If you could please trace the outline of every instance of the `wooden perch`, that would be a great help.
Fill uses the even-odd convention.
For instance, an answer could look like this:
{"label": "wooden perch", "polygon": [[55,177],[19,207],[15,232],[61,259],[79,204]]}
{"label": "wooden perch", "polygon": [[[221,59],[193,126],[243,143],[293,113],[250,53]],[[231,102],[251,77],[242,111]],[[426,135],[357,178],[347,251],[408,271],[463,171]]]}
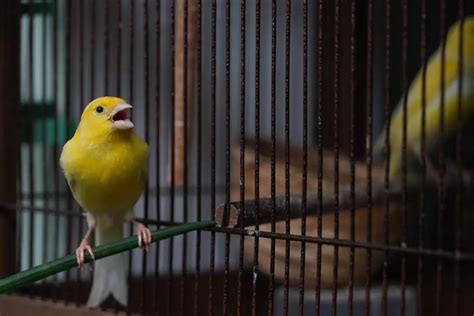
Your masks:
{"label": "wooden perch", "polygon": [[[275,214],[273,214],[273,202],[271,197],[263,198],[259,200],[245,200],[242,206],[240,201],[231,202],[227,208],[225,203],[219,205],[216,209],[216,222],[218,226],[229,227],[237,227],[243,224],[243,226],[254,226],[256,223],[257,207],[258,207],[259,224],[270,223],[274,215],[276,221],[286,220],[288,218],[301,218],[303,211],[303,201],[302,194],[298,193],[291,193],[289,197],[289,215],[286,206],[286,196],[282,195],[275,197]],[[340,211],[347,211],[354,207],[354,209],[367,208],[369,201],[369,197],[365,186],[356,186],[354,193],[354,201],[352,198],[349,186],[342,186],[339,191],[338,207]],[[318,215],[320,210],[322,215],[336,211],[336,204],[333,192],[327,192],[323,195],[320,208],[318,192],[307,192],[306,207],[306,214],[310,216]],[[383,183],[373,183],[373,190],[370,203],[374,206],[379,206],[383,204],[386,197],[393,201],[399,202],[401,197],[401,191],[399,186],[386,194]],[[413,196],[419,193],[420,189],[419,182],[419,177],[415,175],[410,175],[406,178],[411,178],[415,180],[407,184],[407,190],[408,200]],[[457,185],[455,178],[449,177],[445,182],[448,191],[455,190]],[[438,184],[432,180],[428,180],[425,189],[426,192],[434,192],[437,188]],[[466,171],[463,181],[466,187],[470,189],[471,177],[471,173]]]}
{"label": "wooden perch", "polygon": [[[273,204],[271,196],[258,201],[252,200],[245,201],[243,207],[240,202],[231,202],[226,211],[226,204],[219,205],[216,210],[216,222],[220,226],[236,227],[240,225],[242,220],[243,226],[255,226],[255,222],[258,202],[258,207],[259,223],[266,223],[271,222],[273,215]],[[297,193],[290,194],[289,205],[289,218],[298,218],[302,216],[303,204],[302,195]],[[317,215],[320,210],[318,192],[308,192],[306,203],[307,215]],[[277,196],[275,199],[275,222],[287,219],[286,196]],[[350,210],[353,204],[350,189],[344,188],[339,191],[339,210]],[[355,208],[367,207],[369,201],[366,188],[359,186],[354,191],[355,195],[354,204]],[[335,210],[335,199],[333,194],[329,193],[322,196],[322,214],[326,214]],[[385,195],[384,190],[375,190],[372,196],[372,204],[379,204],[383,203]],[[389,193],[390,199],[399,198],[400,194],[395,192]]]}
{"label": "wooden perch", "polygon": [[[192,139],[192,113],[194,78],[195,52],[196,46],[197,0],[182,0],[178,2],[178,6],[176,18],[175,31],[176,36],[175,45],[175,118],[173,125],[175,136],[175,146],[170,150],[174,150],[175,164],[174,170],[168,170],[169,179],[173,176],[175,186],[182,186],[184,182],[185,172],[184,174],[185,165],[184,161],[185,157],[185,123],[187,128],[187,147],[190,148]],[[185,50],[185,24],[187,22],[187,47]],[[185,5],[187,2],[187,21],[185,21]],[[187,52],[187,63],[185,66],[185,52]],[[186,81],[184,77],[185,70],[186,66]],[[185,93],[185,84],[187,84],[186,89]],[[186,94],[186,104],[185,103],[185,96]]]}

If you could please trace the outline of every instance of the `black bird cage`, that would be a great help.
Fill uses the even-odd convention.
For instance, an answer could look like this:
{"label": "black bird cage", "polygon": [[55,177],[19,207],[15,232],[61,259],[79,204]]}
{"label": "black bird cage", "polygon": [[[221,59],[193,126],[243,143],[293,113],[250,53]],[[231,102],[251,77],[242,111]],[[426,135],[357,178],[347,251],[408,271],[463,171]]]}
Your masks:
{"label": "black bird cage", "polygon": [[[132,104],[135,130],[151,146],[147,188],[135,207],[135,214],[153,230],[193,221],[216,219],[218,226],[154,243],[148,255],[137,249],[129,252],[129,303],[125,308],[109,298],[98,311],[136,314],[184,315],[466,315],[474,312],[474,249],[471,172],[474,160],[471,143],[474,121],[468,117],[474,104],[472,92],[474,51],[460,50],[454,78],[447,66],[440,66],[438,82],[429,68],[430,57],[444,59],[452,49],[443,44],[449,31],[458,20],[466,22],[474,12],[473,1],[275,0],[3,0],[0,18],[0,278],[74,252],[87,228],[84,212],[73,199],[58,163],[63,144],[72,136],[85,106],[93,99],[106,95],[118,96]],[[47,302],[51,312],[66,313],[60,302],[84,308],[91,284],[91,270],[70,269],[0,298],[0,314],[5,315],[29,302]],[[410,156],[411,136],[407,131],[413,106],[409,92],[416,77],[421,83],[418,124],[422,132],[417,159]],[[388,136],[392,127],[403,135],[399,181],[392,181],[389,174],[394,145]],[[431,93],[439,93],[439,117],[429,112],[433,105],[427,101]],[[402,123],[390,126],[398,104]],[[449,95],[449,80],[458,80],[457,91]],[[440,120],[435,131],[427,129],[429,120]],[[471,43],[472,33],[459,42],[460,48]],[[426,140],[434,133],[438,134],[434,147]],[[382,139],[382,152],[376,152],[376,139]],[[448,110],[461,114],[451,122]],[[135,233],[126,223],[126,235]]]}

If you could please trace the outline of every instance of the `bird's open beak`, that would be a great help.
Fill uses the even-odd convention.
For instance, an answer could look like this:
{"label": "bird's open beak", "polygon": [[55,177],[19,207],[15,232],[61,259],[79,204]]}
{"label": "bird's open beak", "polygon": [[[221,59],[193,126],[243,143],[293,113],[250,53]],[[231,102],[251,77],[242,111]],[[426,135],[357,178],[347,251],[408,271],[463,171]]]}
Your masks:
{"label": "bird's open beak", "polygon": [[130,129],[134,127],[134,125],[129,119],[129,111],[132,107],[131,105],[124,103],[119,103],[114,107],[109,116],[109,119],[113,124],[116,129],[123,130]]}

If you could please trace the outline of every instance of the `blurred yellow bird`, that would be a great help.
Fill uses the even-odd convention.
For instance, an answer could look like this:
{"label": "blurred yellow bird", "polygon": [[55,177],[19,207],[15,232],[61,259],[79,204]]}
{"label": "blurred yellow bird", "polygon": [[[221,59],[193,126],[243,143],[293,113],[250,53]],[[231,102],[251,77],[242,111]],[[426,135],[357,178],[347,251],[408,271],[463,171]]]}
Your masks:
{"label": "blurred yellow bird", "polygon": [[[88,251],[93,256],[88,240],[93,230],[96,230],[96,244],[100,245],[123,237],[123,219],[134,221],[137,225],[140,246],[144,245],[147,251],[151,240],[151,233],[144,225],[133,220],[133,207],[144,189],[147,175],[148,156],[149,152],[147,144],[133,132],[133,123],[128,119],[129,110],[133,107],[120,98],[107,96],[96,99],[89,103],[83,112],[74,136],[64,145],[60,160],[61,165],[70,188],[75,199],[87,213],[88,230],[76,251],[78,265],[82,268],[84,264],[84,251]],[[92,289],[87,303],[88,307],[98,307],[110,294],[123,305],[127,305],[127,261],[124,253],[99,260],[95,264]]]}
{"label": "blurred yellow bird", "polygon": [[[458,116],[458,100],[460,80],[460,69],[459,65],[460,57],[460,42],[461,20],[450,27],[445,43],[444,76],[444,131],[447,136],[455,132]],[[425,106],[426,145],[428,150],[435,146],[439,137],[441,109],[442,51],[443,42],[429,59],[426,70],[425,92],[426,108]],[[420,159],[421,155],[420,149],[422,126],[422,70],[420,70],[411,84],[408,92],[406,114],[407,119],[406,130],[407,162],[414,158]],[[463,29],[463,43],[462,94],[461,98],[462,106],[462,115],[463,123],[473,113],[474,105],[474,16],[464,18]],[[403,96],[392,114],[390,126],[390,181],[396,181],[400,174],[400,166],[402,157],[403,135]],[[378,139],[375,146],[375,154],[383,151],[385,137],[383,133]]]}

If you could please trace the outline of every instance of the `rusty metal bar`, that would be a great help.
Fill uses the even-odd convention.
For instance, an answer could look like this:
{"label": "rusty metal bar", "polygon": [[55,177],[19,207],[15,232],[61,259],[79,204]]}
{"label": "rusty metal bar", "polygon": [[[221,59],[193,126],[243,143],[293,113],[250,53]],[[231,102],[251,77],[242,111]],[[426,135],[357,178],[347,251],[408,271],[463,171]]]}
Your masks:
{"label": "rusty metal bar", "polygon": [[110,70],[109,63],[109,58],[110,36],[109,37],[110,30],[110,19],[109,0],[105,0],[104,2],[103,0],[104,8],[104,63],[105,68],[104,73],[104,94],[107,95],[109,94],[109,68]]}
{"label": "rusty metal bar", "polygon": [[216,227],[218,226],[204,230],[235,234],[242,234],[253,237],[268,238],[272,239],[287,240],[299,242],[303,241],[310,243],[343,247],[353,247],[363,249],[371,249],[374,251],[385,251],[393,253],[410,255],[415,257],[419,255],[432,258],[437,258],[445,260],[464,262],[474,262],[474,254],[468,252],[458,253],[451,251],[441,250],[437,250],[426,248],[421,249],[398,246],[382,243],[380,244],[355,241],[355,242],[343,239],[325,238],[309,236],[304,237],[300,235],[280,233],[274,233],[266,231],[258,231],[251,229],[246,229],[223,227]]}
{"label": "rusty metal bar", "polygon": [[[256,0],[255,7],[256,20],[255,39],[256,50],[255,51],[255,197],[256,201],[255,210],[255,229],[260,230],[259,212],[260,184],[260,71],[261,55],[260,51],[261,27],[261,0]],[[253,279],[252,282],[252,299],[251,303],[252,307],[252,316],[257,316],[257,282],[259,274],[259,238],[256,236],[254,243]]]}
{"label": "rusty metal bar", "polygon": [[[275,234],[276,228],[275,219],[276,221],[276,25],[277,18],[276,16],[277,2],[274,0],[272,1],[271,18],[272,29],[271,32],[271,144],[271,202],[271,232]],[[268,304],[268,315],[273,315],[274,288],[275,284],[275,239],[271,239],[270,278]],[[259,204],[259,212],[261,212],[261,204]]]}
{"label": "rusty metal bar", "polygon": [[[402,159],[401,163],[402,183],[402,241],[405,245],[407,242],[407,188],[407,153],[407,121],[408,83],[407,75],[408,51],[408,4],[407,0],[404,0],[402,4],[403,17],[402,28],[402,87],[403,91],[402,104]],[[400,315],[404,315],[406,307],[406,298],[405,294],[406,280],[406,257],[402,254],[401,261],[400,275],[401,291]]]}
{"label": "rusty metal bar", "polygon": [[[0,12],[0,66],[1,70],[0,75],[0,149],[1,153],[0,158],[0,203],[15,203],[17,198],[17,176],[20,147],[20,137],[18,129],[18,112],[20,105],[20,93],[19,89],[20,75],[20,44],[19,40],[20,22],[20,3],[16,1],[5,1]],[[16,268],[16,233],[16,221],[17,213],[0,207],[0,259],[0,279],[15,272]]]}
{"label": "rusty metal bar", "polygon": [[[317,135],[318,165],[317,178],[318,176],[317,185],[317,197],[319,205],[317,209],[317,236],[322,239],[322,223],[323,179],[323,122],[322,118],[323,114],[323,104],[322,100],[324,84],[323,79],[323,33],[323,19],[324,11],[323,0],[318,0],[318,13],[317,17],[318,23],[318,36],[317,45],[318,49],[317,64],[317,74],[318,78],[317,89]],[[320,316],[321,312],[320,297],[321,299],[321,267],[322,259],[321,261],[322,249],[321,244],[317,244],[316,280],[315,299],[316,302],[315,307],[315,315]]]}
{"label": "rusty metal bar", "polygon": [[[391,33],[391,5],[390,0],[385,0],[385,38],[384,83],[384,88],[385,92],[384,97],[384,114],[385,128],[384,132],[385,138],[384,142],[385,162],[384,189],[387,193],[384,196],[384,221],[383,225],[384,231],[384,243],[388,245],[390,233],[389,230],[389,219],[390,197],[388,193],[390,189],[389,175],[390,165],[390,155],[391,151],[390,144],[390,110],[389,106],[390,98],[390,86],[391,80],[390,73]],[[388,251],[385,251],[384,256],[382,279],[382,288],[381,309],[382,315],[387,315],[387,299],[389,283],[388,282],[388,273],[387,269],[388,263]]]}
{"label": "rusty metal bar", "polygon": [[[418,213],[418,248],[423,248],[424,219],[426,175],[426,80],[427,60],[426,45],[427,47],[426,38],[427,37],[426,30],[426,22],[427,12],[426,14],[427,7],[426,0],[422,0],[421,5],[421,43],[420,48],[422,68],[421,107],[422,105],[421,126],[421,140],[420,147],[421,159],[422,179],[420,195],[420,203]],[[423,258],[419,255],[417,262],[417,313],[421,316],[423,309],[423,302],[422,298],[423,284]]]}
{"label": "rusty metal bar", "polygon": [[[178,173],[182,166],[182,175],[175,180],[179,182],[182,181],[183,193],[183,218],[186,223],[188,219],[188,144],[190,143],[188,140],[188,124],[191,120],[187,119],[190,114],[188,103],[190,99],[190,92],[188,88],[188,43],[189,39],[188,36],[192,29],[190,29],[188,16],[189,8],[188,0],[184,0],[182,4],[183,8],[183,20],[179,22],[183,23],[183,65],[183,105],[182,109],[183,113],[183,145],[182,149],[178,148],[177,159],[182,158],[182,162],[178,162]],[[178,306],[179,315],[184,315],[185,301],[185,284],[187,277],[186,265],[187,257],[187,234],[183,234],[183,238],[182,261],[180,287],[180,303]],[[182,151],[182,157],[180,157],[180,151]],[[176,177],[175,172],[171,176]],[[190,27],[193,28],[194,24]]]}
{"label": "rusty metal bar", "polygon": [[[144,121],[144,130],[145,142],[149,144],[150,136],[150,126],[149,122],[150,102],[150,93],[149,56],[149,10],[148,1],[143,1],[143,19],[144,55]],[[144,250],[142,254],[141,279],[142,283],[142,289],[141,287],[142,294],[140,297],[141,310],[146,311],[146,303],[145,298],[148,290],[147,287],[147,254]],[[149,178],[147,177],[145,184],[144,193],[143,214],[146,221],[149,217]],[[107,17],[109,14],[107,11],[106,13]]]}
{"label": "rusty metal bar", "polygon": [[[42,162],[42,175],[43,179],[42,183],[43,187],[42,198],[46,207],[48,207],[48,200],[46,199],[47,191],[47,181],[48,177],[46,176],[47,164],[46,160],[47,154],[46,124],[46,107],[47,79],[46,74],[47,60],[46,56],[47,52],[47,30],[46,32],[47,24],[47,1],[43,0],[41,4],[42,8],[42,30],[43,34],[42,53],[42,87],[41,96],[42,100],[41,109],[41,132]],[[47,244],[48,240],[48,230],[46,229],[49,218],[50,217],[43,213],[43,244]],[[40,293],[43,298],[52,295],[52,290],[44,279],[46,293]],[[47,247],[44,247],[42,255],[42,259],[45,263],[48,259],[47,254]]]}
{"label": "rusty metal bar", "polygon": [[[466,32],[464,25],[464,20],[465,16],[464,9],[464,0],[460,0],[458,4],[458,16],[461,23],[461,30],[459,36],[459,59],[458,63],[459,75],[458,98],[457,111],[456,140],[456,154],[457,176],[458,181],[457,185],[455,223],[455,252],[461,252],[462,230],[464,204],[463,200],[465,196],[463,185],[463,158],[462,154],[463,136],[462,130],[463,112],[463,107],[465,104],[462,100],[463,90],[464,86],[463,77],[464,62],[463,61],[464,56],[463,49],[465,44],[464,41],[464,32]],[[460,298],[460,265],[456,262],[454,265],[454,306],[453,311],[455,315],[459,314]]]}
{"label": "rusty metal bar", "polygon": [[[333,146],[334,154],[334,210],[335,214],[334,219],[334,239],[339,240],[339,212],[340,208],[339,201],[339,141],[339,111],[340,107],[339,100],[339,89],[340,51],[339,53],[340,36],[339,32],[340,26],[340,4],[339,0],[335,0],[334,31],[334,116],[333,120],[334,132],[334,142]],[[337,299],[338,289],[337,285],[338,281],[338,266],[339,256],[338,245],[334,245],[333,274],[332,297],[332,315],[337,316]]]}
{"label": "rusty metal bar", "polygon": [[[291,4],[290,0],[286,0],[285,23],[285,128],[284,126],[285,134],[285,209],[286,207],[285,230],[286,234],[290,234],[290,212],[289,208],[290,202],[290,100],[289,102],[290,94],[290,51],[291,29]],[[290,250],[290,244],[288,240],[285,243],[285,269],[284,310],[284,314],[288,316],[289,310],[288,306],[289,302],[289,278],[290,262],[289,258]]]}
{"label": "rusty metal bar", "polygon": [[123,24],[122,26],[123,21],[122,14],[122,1],[120,0],[116,0],[117,14],[117,39],[116,37],[117,42],[116,46],[117,48],[117,63],[116,67],[117,71],[117,96],[121,98],[121,90],[122,92],[121,86],[122,70],[121,72],[122,58],[122,32]]}
{"label": "rusty metal bar", "polygon": [[[176,2],[174,0],[170,2],[170,26],[171,66],[170,70],[172,74],[170,79],[171,87],[169,102],[171,103],[169,107],[171,111],[171,116],[170,121],[175,123],[176,106],[175,99],[176,85],[175,87],[176,63],[176,32],[175,34],[176,26]],[[168,276],[168,314],[172,314],[173,301],[172,297],[173,284],[174,242],[174,238],[170,238],[169,243]],[[176,140],[175,129],[171,127],[170,134],[170,170],[172,176],[175,172],[175,150]],[[169,198],[170,204],[170,221],[174,221],[175,215],[175,177],[171,176],[170,185],[170,194]]]}
{"label": "rusty metal bar", "polygon": [[[155,105],[156,107],[154,120],[155,126],[156,158],[155,168],[156,168],[155,178],[156,184],[156,219],[159,223],[161,220],[161,191],[160,187],[161,177],[160,167],[161,163],[161,149],[160,132],[161,124],[160,120],[161,114],[160,100],[161,94],[161,78],[160,74],[161,68],[161,1],[159,0],[156,3],[155,12],[156,18],[155,23],[156,45],[156,52],[155,59],[156,57],[155,80]],[[160,284],[159,278],[160,272],[160,244],[158,241],[155,245],[154,279],[154,289],[153,310],[157,311],[160,305],[161,307],[160,300],[159,290]],[[161,226],[157,224],[157,229],[161,229]]]}
{"label": "rusty metal bar", "polygon": [[[367,102],[367,125],[366,138],[367,142],[366,146],[367,150],[366,156],[367,172],[367,225],[368,229],[367,234],[367,242],[372,243],[372,229],[373,225],[372,218],[372,207],[374,202],[374,198],[372,189],[373,185],[372,173],[373,165],[373,90],[373,40],[374,8],[373,1],[369,0],[367,4],[367,60],[366,81],[367,90],[366,94]],[[371,292],[371,284],[372,254],[371,249],[367,249],[367,256],[366,279],[365,302],[365,314],[370,316],[371,300],[370,294]]]}
{"label": "rusty metal bar", "polygon": [[[96,47],[95,38],[96,40],[95,32],[91,32],[90,35],[90,58],[91,62],[90,67],[90,96],[91,100],[95,98],[95,78],[96,66],[95,59]],[[91,14],[91,28],[93,31],[96,27],[96,17],[97,13],[96,6],[97,1],[91,0],[90,7],[91,5],[91,10],[90,14]]]}
{"label": "rusty metal bar", "polygon": [[[53,0],[52,35],[52,69],[53,91],[52,101],[54,106],[54,111],[53,124],[54,134],[53,143],[54,141],[53,150],[54,157],[59,157],[59,129],[58,122],[59,118],[58,109],[58,25],[58,13],[57,2]],[[54,210],[57,212],[54,217],[53,240],[54,238],[54,251],[53,253],[55,258],[59,258],[59,242],[60,238],[59,233],[60,224],[59,203],[60,199],[59,190],[59,169],[57,165],[57,161],[53,159],[52,164],[54,172],[53,186],[54,194]],[[56,287],[52,296],[53,302],[57,301],[60,295],[59,291]],[[55,277],[56,283],[59,279],[59,275]]]}
{"label": "rusty metal bar", "polygon": [[[230,153],[231,131],[230,125],[231,123],[231,95],[230,91],[231,87],[230,76],[230,65],[231,43],[231,6],[230,4],[231,0],[226,0],[225,3],[225,164],[226,202],[227,206],[230,202],[230,196],[231,166]],[[223,300],[223,315],[228,315],[229,287],[229,274],[230,256],[230,234],[226,232],[225,237],[224,279]]]}
{"label": "rusty metal bar", "polygon": [[[307,204],[308,168],[308,0],[303,0],[303,129],[302,136],[303,150],[302,173],[302,194],[301,223],[301,234],[304,238],[306,235]],[[304,241],[301,244],[300,267],[299,294],[299,315],[304,315],[305,278],[306,256],[306,245]]]}
{"label": "rusty metal bar", "polygon": [[[135,72],[134,65],[134,39],[135,27],[134,23],[135,17],[135,1],[129,1],[129,6],[130,16],[128,28],[129,28],[130,45],[129,58],[129,80],[128,84],[129,94],[129,100],[133,105],[134,99],[134,91],[133,80]],[[132,277],[133,262],[132,257],[132,253],[129,254],[128,275],[128,284],[130,284]],[[133,236],[133,225],[131,222],[129,225],[129,236]],[[128,291],[127,301],[131,303],[131,291]],[[130,304],[128,304],[126,308],[127,314],[130,314]],[[130,115],[132,119],[133,115],[133,110]]]}
{"label": "rusty metal bar", "polygon": [[[35,127],[34,106],[34,74],[33,67],[34,69],[33,48],[34,42],[33,33],[34,25],[33,27],[34,19],[34,2],[30,0],[29,5],[28,53],[29,76],[28,81],[29,86],[28,93],[30,111],[29,120],[29,149],[28,154],[29,158],[28,172],[29,190],[30,194],[35,193],[34,162],[34,141],[35,143],[34,134]],[[34,253],[34,243],[35,227],[34,223],[35,219],[35,214],[34,209],[31,209],[29,213],[29,234],[28,263],[29,267],[33,267],[34,263],[33,261]],[[31,195],[29,200],[29,205],[34,208],[35,200],[33,195]]]}
{"label": "rusty metal bar", "polygon": [[[355,148],[354,144],[355,122],[355,111],[354,107],[355,91],[355,49],[356,15],[356,0],[351,0],[351,35],[350,44],[351,48],[350,61],[350,76],[351,80],[350,87],[350,133],[350,150],[349,154],[350,164],[350,197],[351,201],[350,214],[350,237],[351,241],[355,241]],[[355,248],[350,248],[349,269],[350,278],[348,286],[348,315],[352,315],[353,311],[354,266]],[[369,41],[367,44],[370,45]]]}
{"label": "rusty metal bar", "polygon": [[[202,122],[203,118],[202,113],[202,36],[203,38],[202,29],[202,1],[198,0],[196,4],[197,6],[197,50],[196,54],[197,66],[196,80],[197,86],[196,92],[197,104],[197,148],[196,157],[197,155],[196,166],[196,180],[197,184],[196,201],[197,219],[199,222],[202,218],[202,170],[201,172],[202,165]],[[196,231],[196,247],[194,293],[194,315],[197,316],[199,312],[198,305],[198,300],[200,287],[201,265],[201,231]]]}
{"label": "rusty metal bar", "polygon": [[[245,38],[246,34],[246,0],[241,0],[240,3],[240,155],[239,159],[240,167],[240,204],[242,208],[245,208],[244,202],[245,200],[245,141],[246,137],[245,122],[245,112],[246,108],[245,97],[245,87],[246,89],[245,80],[245,58],[246,42]],[[237,315],[242,315],[242,288],[244,272],[244,236],[240,235],[239,254],[239,265],[237,291]],[[242,224],[240,228],[244,228]]]}
{"label": "rusty metal bar", "polygon": [[[122,16],[122,5],[121,0],[115,0],[116,11],[117,17],[116,16],[117,22],[116,24],[117,28],[116,47],[117,53],[116,76],[116,82],[117,86],[115,91],[117,97],[122,97],[121,94],[122,70],[121,72],[122,56],[122,32],[123,24],[122,26],[123,21]],[[118,312],[120,309],[120,305],[118,302],[114,302],[114,312]],[[91,101],[93,98],[91,95]],[[90,277],[92,278],[92,274]]]}
{"label": "rusty metal bar", "polygon": [[[70,2],[66,4],[66,13],[65,22],[66,26],[65,35],[66,44],[65,69],[65,86],[66,93],[65,108],[65,125],[64,130],[67,140],[72,136],[67,125],[71,120],[72,86],[71,82],[72,72],[72,65],[71,61],[72,57],[72,15],[73,17],[72,3]],[[66,272],[66,284],[67,284],[63,299],[66,300],[71,300],[71,293],[73,292],[71,289],[71,271]],[[71,253],[75,246],[73,243],[72,234],[67,234],[66,249],[66,253]],[[67,231],[72,231],[73,227],[73,217],[69,214],[66,219]],[[67,209],[73,209],[73,202],[71,193],[68,189],[67,202]]]}
{"label": "rusty metal bar", "polygon": [[[438,143],[443,144],[445,139],[445,77],[446,71],[445,67],[446,47],[445,43],[446,29],[446,5],[445,0],[440,0],[440,36],[441,50],[440,83],[439,87],[440,91],[439,97],[440,97],[439,135]],[[445,231],[443,228],[444,218],[444,212],[446,211],[445,176],[446,166],[445,155],[443,146],[440,146],[438,150],[438,174],[439,178],[438,195],[437,223],[436,236],[436,247],[439,249],[443,249],[443,239]],[[440,315],[442,293],[443,289],[443,263],[439,257],[436,262],[436,282],[435,305],[435,314],[436,316]]]}
{"label": "rusty metal bar", "polygon": [[[216,22],[217,18],[216,13],[216,0],[212,0],[211,15],[212,15],[211,20],[212,27],[211,34],[211,219],[215,220],[216,190],[216,105],[217,101],[216,96],[216,40],[217,42],[216,33]],[[215,258],[216,233],[215,232],[211,232],[210,249],[210,269],[209,286],[208,309],[209,316],[213,316],[214,289]]]}
{"label": "rusty metal bar", "polygon": [[[84,11],[85,1],[77,2],[78,10],[78,29],[79,45],[77,53],[78,67],[79,76],[78,91],[78,105],[79,111],[77,111],[80,117],[80,112],[84,109],[85,105],[85,94],[84,65],[84,57],[85,53],[84,46],[84,36],[85,32],[84,27],[85,26],[84,19]],[[76,305],[82,304],[80,294],[82,285],[81,272],[78,268],[76,272],[76,277],[77,281],[75,285],[75,297]],[[78,226],[77,233],[77,240],[82,240],[83,236],[84,223],[84,219],[81,217],[76,217]],[[77,213],[81,213],[81,209],[75,202],[73,207],[77,208]]]}

